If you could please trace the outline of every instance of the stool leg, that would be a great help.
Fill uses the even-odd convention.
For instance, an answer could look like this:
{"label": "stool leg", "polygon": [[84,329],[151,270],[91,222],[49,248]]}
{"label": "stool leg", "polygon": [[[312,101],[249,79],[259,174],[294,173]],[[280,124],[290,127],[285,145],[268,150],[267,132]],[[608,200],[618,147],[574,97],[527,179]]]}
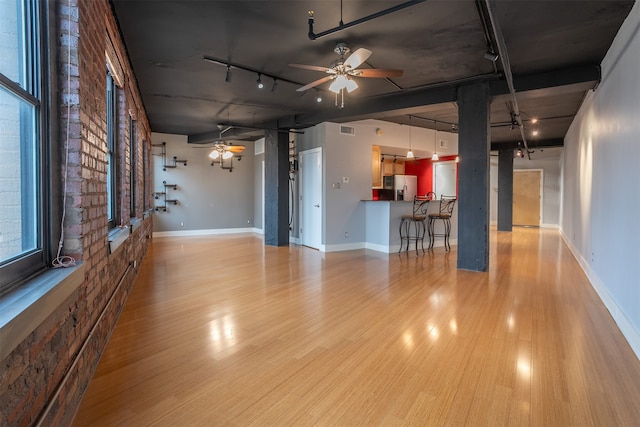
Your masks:
{"label": "stool leg", "polygon": [[444,221],[445,231],[445,247],[446,251],[450,251],[449,237],[450,233],[451,224],[449,219],[445,219]]}
{"label": "stool leg", "polygon": [[399,232],[401,244],[400,242],[399,254],[400,253],[402,252],[403,242],[403,235],[402,230],[404,222],[404,218],[403,220],[402,218],[399,227]]}
{"label": "stool leg", "polygon": [[433,248],[434,242],[434,225],[433,227],[434,220],[431,218],[430,217],[428,223],[429,241],[429,245],[428,249],[430,250]]}
{"label": "stool leg", "polygon": [[421,227],[421,236],[420,238],[421,246],[423,253],[425,252],[424,245],[424,239],[426,232],[426,225],[424,220],[422,221],[420,221]]}

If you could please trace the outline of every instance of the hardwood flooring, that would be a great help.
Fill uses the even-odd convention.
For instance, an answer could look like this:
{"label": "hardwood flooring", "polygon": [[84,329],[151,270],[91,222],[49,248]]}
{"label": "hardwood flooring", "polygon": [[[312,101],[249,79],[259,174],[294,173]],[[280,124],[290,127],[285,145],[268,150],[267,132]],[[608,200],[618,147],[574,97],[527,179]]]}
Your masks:
{"label": "hardwood flooring", "polygon": [[245,235],[155,239],[141,267],[139,276],[76,417],[75,426],[183,426],[430,425],[637,426],[640,422],[640,363],[555,230],[514,228],[513,234],[492,231],[489,273],[456,270],[456,247],[448,254],[441,248],[417,257],[414,252],[387,254],[364,250],[325,254],[305,247],[265,247],[260,237]]}

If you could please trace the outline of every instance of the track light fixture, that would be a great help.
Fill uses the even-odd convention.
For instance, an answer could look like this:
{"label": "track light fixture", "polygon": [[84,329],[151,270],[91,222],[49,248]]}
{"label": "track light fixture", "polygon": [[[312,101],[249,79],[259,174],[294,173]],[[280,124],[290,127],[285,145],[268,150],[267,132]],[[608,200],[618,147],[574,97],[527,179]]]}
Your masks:
{"label": "track light fixture", "polygon": [[271,86],[271,91],[272,93],[275,92],[278,84],[277,81],[278,80],[274,78],[273,81],[272,88]]}
{"label": "track light fixture", "polygon": [[321,103],[322,101],[322,97],[320,92],[316,89],[316,98],[315,98],[317,103]]}
{"label": "track light fixture", "polygon": [[231,71],[231,66],[229,65],[227,65],[227,69],[225,78],[225,82],[230,83],[231,81],[231,76],[232,78]]}
{"label": "track light fixture", "polygon": [[496,62],[498,60],[499,56],[498,54],[493,52],[492,50],[489,50],[484,54],[484,58],[492,62]]}
{"label": "track light fixture", "polygon": [[258,89],[263,89],[264,87],[264,85],[261,79],[261,75],[262,74],[258,73],[257,85]]}

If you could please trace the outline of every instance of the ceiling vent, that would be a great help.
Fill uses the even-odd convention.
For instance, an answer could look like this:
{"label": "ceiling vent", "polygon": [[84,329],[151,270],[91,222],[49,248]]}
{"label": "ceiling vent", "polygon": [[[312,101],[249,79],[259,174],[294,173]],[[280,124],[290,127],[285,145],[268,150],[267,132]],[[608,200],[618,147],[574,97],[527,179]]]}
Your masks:
{"label": "ceiling vent", "polygon": [[355,136],[355,129],[354,127],[346,126],[342,126],[341,124],[340,129],[340,134],[345,135]]}

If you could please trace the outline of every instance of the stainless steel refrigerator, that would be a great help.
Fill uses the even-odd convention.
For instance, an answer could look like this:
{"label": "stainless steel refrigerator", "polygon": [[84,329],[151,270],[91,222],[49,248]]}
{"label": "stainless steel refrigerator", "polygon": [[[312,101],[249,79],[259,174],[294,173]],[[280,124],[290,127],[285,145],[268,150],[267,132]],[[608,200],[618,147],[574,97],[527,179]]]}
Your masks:
{"label": "stainless steel refrigerator", "polygon": [[414,197],[417,193],[417,176],[411,175],[394,175],[394,192],[395,200],[413,201]]}

